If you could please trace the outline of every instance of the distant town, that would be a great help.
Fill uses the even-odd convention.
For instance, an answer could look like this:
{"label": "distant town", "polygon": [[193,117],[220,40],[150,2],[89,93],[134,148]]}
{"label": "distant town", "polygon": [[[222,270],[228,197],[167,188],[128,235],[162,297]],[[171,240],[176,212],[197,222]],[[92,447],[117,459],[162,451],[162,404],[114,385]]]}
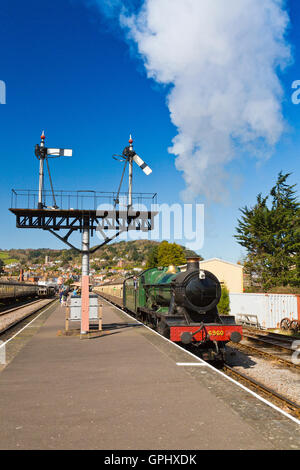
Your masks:
{"label": "distant town", "polygon": [[[79,281],[81,274],[81,254],[71,249],[56,250],[44,249],[22,249],[0,250],[0,270],[2,279],[39,283],[56,283],[59,278],[65,283],[69,281]],[[155,246],[159,245],[159,242],[138,240],[137,241],[123,242],[116,243],[101,249],[98,253],[96,252],[90,259],[90,267],[91,283],[96,284],[119,278],[124,278],[139,273],[145,269],[149,256]],[[187,255],[195,256],[195,253],[182,247]]]}

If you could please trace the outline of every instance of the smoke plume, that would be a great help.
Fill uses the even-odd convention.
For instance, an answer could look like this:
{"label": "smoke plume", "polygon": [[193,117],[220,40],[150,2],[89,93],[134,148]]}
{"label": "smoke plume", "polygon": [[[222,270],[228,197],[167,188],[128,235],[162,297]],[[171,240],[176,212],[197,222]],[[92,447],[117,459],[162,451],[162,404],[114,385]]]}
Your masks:
{"label": "smoke plume", "polygon": [[251,154],[256,156],[269,155],[283,133],[285,126],[281,106],[283,92],[277,73],[291,61],[290,49],[285,38],[289,20],[284,0],[144,0],[141,9],[133,14],[124,8],[131,2],[111,0],[107,2],[100,2],[116,14],[130,41],[134,41],[145,66],[148,77],[161,84],[169,85],[167,100],[171,120],[178,131],[168,151],[176,156],[176,166],[183,174],[186,184],[184,199],[189,200],[200,194],[213,202],[224,199],[225,182],[228,177],[225,166],[237,156]]}

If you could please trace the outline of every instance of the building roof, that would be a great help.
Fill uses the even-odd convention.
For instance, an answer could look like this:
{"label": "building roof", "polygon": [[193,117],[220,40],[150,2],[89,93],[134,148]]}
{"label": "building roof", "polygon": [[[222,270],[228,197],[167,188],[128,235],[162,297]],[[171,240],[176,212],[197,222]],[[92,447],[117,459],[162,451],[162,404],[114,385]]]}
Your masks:
{"label": "building roof", "polygon": [[209,262],[214,261],[216,261],[224,263],[235,266],[235,267],[239,267],[239,268],[243,269],[243,265],[242,265],[235,263],[231,262],[218,258],[213,258],[209,259],[200,261],[200,265],[201,267],[201,263]]}

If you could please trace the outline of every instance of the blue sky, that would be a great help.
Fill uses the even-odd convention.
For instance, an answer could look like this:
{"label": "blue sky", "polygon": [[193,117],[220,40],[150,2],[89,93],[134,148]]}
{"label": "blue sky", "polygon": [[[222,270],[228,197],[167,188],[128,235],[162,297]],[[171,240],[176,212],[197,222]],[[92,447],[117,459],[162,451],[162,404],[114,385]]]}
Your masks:
{"label": "blue sky", "polygon": [[[133,134],[137,151],[154,170],[148,178],[141,172],[135,171],[135,191],[157,192],[160,203],[182,202],[180,194],[185,189],[185,182],[180,171],[175,168],[174,156],[167,152],[176,133],[166,102],[167,87],[161,86],[147,77],[142,60],[135,54],[115,19],[106,17],[95,7],[90,7],[82,0],[27,0],[2,0],[0,7],[1,26],[0,30],[1,54],[0,79],[6,83],[6,105],[0,105],[0,150],[1,156],[0,191],[1,224],[0,249],[41,247],[64,248],[63,244],[46,232],[16,229],[14,216],[8,211],[10,204],[10,192],[12,188],[38,188],[38,162],[34,155],[34,145],[39,142],[41,131],[45,129],[48,146],[73,148],[74,154],[72,159],[53,160],[52,169],[55,189],[94,189],[100,191],[114,191],[118,186],[121,168],[110,156],[121,151],[127,143],[129,133]],[[289,127],[276,146],[273,155],[259,164],[250,155],[232,160],[226,167],[229,176],[230,198],[226,203],[209,202],[199,194],[194,201],[200,203],[205,202],[205,243],[200,252],[205,258],[218,257],[236,262],[242,255],[242,249],[232,238],[241,206],[254,204],[258,192],[266,193],[272,186],[280,170],[293,173],[289,182],[298,184],[300,177],[300,105],[294,105],[291,100],[293,80],[300,80],[300,35],[298,26],[300,21],[300,4],[295,0],[286,2],[291,21],[287,38],[292,47],[293,63],[279,76],[285,93],[282,99],[284,117]]]}

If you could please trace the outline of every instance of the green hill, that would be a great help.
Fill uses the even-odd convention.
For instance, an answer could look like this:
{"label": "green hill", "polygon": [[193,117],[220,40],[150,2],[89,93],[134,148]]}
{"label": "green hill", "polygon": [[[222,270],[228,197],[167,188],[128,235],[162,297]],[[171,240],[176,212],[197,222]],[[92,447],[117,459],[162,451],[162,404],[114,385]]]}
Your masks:
{"label": "green hill", "polygon": [[[130,267],[135,266],[140,266],[146,261],[151,250],[161,242],[145,240],[135,240],[133,241],[122,241],[107,245],[101,248],[91,256],[90,260],[91,266],[97,267],[106,266],[116,266],[121,259],[123,264]],[[45,248],[39,249],[22,249],[0,250],[0,258],[6,265],[19,262],[24,268],[38,264],[44,264],[46,255],[51,262],[61,261],[61,265],[81,265],[81,254],[72,249],[53,250]],[[186,256],[199,256],[194,252],[183,247],[185,252]]]}

